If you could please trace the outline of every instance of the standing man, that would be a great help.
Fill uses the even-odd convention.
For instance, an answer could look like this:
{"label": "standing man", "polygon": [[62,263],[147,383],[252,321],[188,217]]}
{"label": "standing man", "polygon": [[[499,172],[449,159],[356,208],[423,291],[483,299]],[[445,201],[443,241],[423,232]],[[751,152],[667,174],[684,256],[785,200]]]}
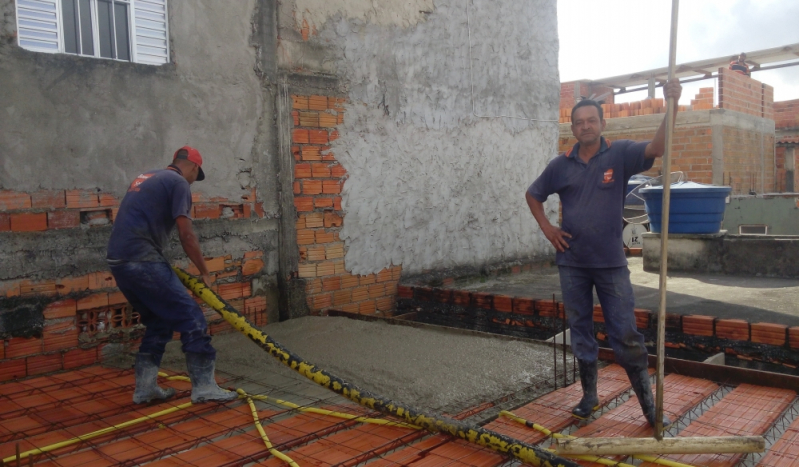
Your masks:
{"label": "standing man", "polygon": [[[587,419],[598,407],[597,384],[597,367],[598,349],[593,326],[593,291],[595,287],[600,301],[611,345],[617,361],[626,371],[648,422],[654,427],[656,414],[648,372],[648,359],[643,335],[637,330],[634,313],[634,297],[622,241],[622,216],[624,199],[629,178],[652,167],[655,159],[665,154],[666,118],[661,124],[652,142],[635,142],[628,140],[608,141],[601,136],[606,124],[600,104],[586,98],[576,104],[571,112],[572,132],[578,142],[574,147],[550,162],[543,172],[527,190],[526,199],[532,213],[547,238],[555,248],[564,304],[571,328],[572,350],[578,361],[583,397],[572,413],[576,418]],[[559,195],[562,208],[562,227],[553,226],[545,216],[543,204],[553,192]],[[665,97],[679,100],[682,87],[675,79],[664,86]],[[664,417],[664,426],[671,423]]]}
{"label": "standing man", "polygon": [[134,403],[146,403],[154,399],[167,399],[176,393],[172,388],[162,389],[156,383],[158,370],[166,345],[172,338],[173,332],[179,332],[192,386],[191,402],[195,403],[209,401],[228,401],[238,398],[236,393],[219,388],[215,381],[215,349],[211,346],[205,318],[199,306],[188,293],[162,253],[173,229],[177,225],[180,241],[185,252],[199,270],[206,285],[210,285],[211,279],[192,225],[190,213],[192,201],[190,187],[192,182],[205,179],[200,152],[191,147],[185,146],[175,152],[172,163],[165,169],[149,171],[140,175],[133,181],[121,203],[108,244],[107,261],[119,288],[133,308],[138,311],[146,328],[135,362],[136,387],[133,396]]}

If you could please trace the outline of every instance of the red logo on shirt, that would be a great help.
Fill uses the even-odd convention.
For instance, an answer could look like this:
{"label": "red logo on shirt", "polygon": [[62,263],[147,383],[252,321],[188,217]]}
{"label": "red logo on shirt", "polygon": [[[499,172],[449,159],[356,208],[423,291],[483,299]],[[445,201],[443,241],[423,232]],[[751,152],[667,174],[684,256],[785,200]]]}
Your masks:
{"label": "red logo on shirt", "polygon": [[604,172],[603,181],[602,183],[610,183],[614,181],[613,178],[613,169],[609,169]]}
{"label": "red logo on shirt", "polygon": [[133,191],[138,192],[140,189],[140,185],[148,179],[154,175],[155,174],[141,174],[132,182],[129,188],[128,192],[132,192]]}

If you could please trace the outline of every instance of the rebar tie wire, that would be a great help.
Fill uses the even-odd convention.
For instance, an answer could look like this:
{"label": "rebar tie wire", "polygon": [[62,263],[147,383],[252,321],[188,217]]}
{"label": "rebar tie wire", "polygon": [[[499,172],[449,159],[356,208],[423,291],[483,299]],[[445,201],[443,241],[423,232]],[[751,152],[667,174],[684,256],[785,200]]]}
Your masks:
{"label": "rebar tie wire", "polygon": [[[262,395],[249,395],[242,388],[236,389],[239,399],[246,399],[250,407],[254,420],[254,424],[270,453],[282,460],[292,467],[299,466],[289,457],[275,449],[269,440],[260,422],[253,400],[265,402],[271,402],[294,410],[339,418],[365,423],[405,428],[417,430],[422,428],[411,424],[350,414],[312,407],[303,407],[291,402],[269,397]],[[2,464],[9,464],[14,461],[21,460],[33,455],[46,453],[82,442],[120,430],[192,407],[194,403],[188,402],[148,415],[82,435],[67,440],[31,450],[2,459]],[[190,377],[177,375],[171,376],[159,371],[158,375],[170,381],[185,381],[190,382]]]}
{"label": "rebar tie wire", "polygon": [[[576,439],[579,437],[554,432],[541,425],[518,416],[509,411],[502,410],[499,415],[507,418],[515,422],[536,430],[542,433],[546,436],[556,439]],[[631,456],[632,458],[662,465],[669,467],[695,467],[695,466],[653,456],[637,454]],[[566,455],[566,457],[594,462],[609,466],[630,467],[636,466],[619,462],[614,460],[596,456],[584,455]],[[554,453],[558,451],[554,449],[547,449]]]}

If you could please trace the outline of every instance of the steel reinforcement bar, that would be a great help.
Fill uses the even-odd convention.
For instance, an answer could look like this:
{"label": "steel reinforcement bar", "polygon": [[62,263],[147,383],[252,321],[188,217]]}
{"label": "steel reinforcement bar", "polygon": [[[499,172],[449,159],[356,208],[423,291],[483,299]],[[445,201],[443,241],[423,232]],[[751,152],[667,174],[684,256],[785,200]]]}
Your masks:
{"label": "steel reinforcement bar", "polygon": [[363,406],[401,419],[408,423],[421,427],[433,433],[446,433],[536,466],[555,467],[578,467],[577,463],[561,457],[536,446],[530,445],[493,431],[439,415],[427,414],[408,406],[361,389],[354,385],[302,359],[285,348],[255,327],[237,310],[199,280],[180,268],[173,268],[184,285],[225,319],[232,326],[285,365],[318,384]]}

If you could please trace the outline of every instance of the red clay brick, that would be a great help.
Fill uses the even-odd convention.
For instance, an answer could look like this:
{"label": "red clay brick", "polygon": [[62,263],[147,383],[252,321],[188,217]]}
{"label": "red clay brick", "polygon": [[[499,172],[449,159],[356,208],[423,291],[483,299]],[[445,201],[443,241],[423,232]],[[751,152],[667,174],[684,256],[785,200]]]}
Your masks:
{"label": "red clay brick", "polygon": [[78,311],[91,309],[104,307],[108,306],[108,293],[98,293],[100,294],[95,294],[82,298],[77,301],[77,309]]}
{"label": "red clay brick", "polygon": [[112,288],[116,287],[116,283],[114,278],[110,271],[102,271],[88,274],[88,278],[89,288],[93,290],[100,289],[108,288]]}
{"label": "red clay brick", "polygon": [[[748,341],[750,337],[750,331],[749,324],[746,320],[730,319],[719,319],[716,323],[715,335],[719,338]],[[686,326],[684,317],[683,322],[683,329]]]}
{"label": "red clay brick", "polygon": [[264,261],[258,258],[245,261],[242,267],[242,275],[250,275],[255,274],[259,272],[263,269],[264,265]]}
{"label": "red clay brick", "polygon": [[454,290],[452,297],[452,304],[458,305],[466,307],[470,305],[472,300],[470,292],[458,290]]}
{"label": "red clay brick", "polygon": [[322,183],[322,192],[325,194],[340,194],[342,189],[342,182],[337,180],[324,180]]}
{"label": "red clay brick", "polygon": [[308,132],[309,143],[314,144],[326,144],[330,141],[329,139],[327,130],[307,130]]}
{"label": "red clay brick", "polygon": [[299,112],[299,126],[306,127],[319,127],[319,112],[313,112],[305,111],[303,112]]}
{"label": "red clay brick", "polygon": [[26,193],[6,190],[0,190],[0,211],[29,209],[32,207],[31,196]]}
{"label": "red clay brick", "polygon": [[472,306],[487,309],[491,309],[493,304],[493,300],[494,296],[490,293],[476,292],[472,294]]}
{"label": "red clay brick", "polygon": [[98,348],[96,347],[85,349],[76,349],[68,351],[63,354],[63,365],[64,369],[72,369],[84,366],[88,366],[97,363],[98,359]]}
{"label": "red clay brick", "polygon": [[292,132],[292,142],[296,144],[306,144],[310,142],[309,130],[305,129],[293,129]]}
{"label": "red clay brick", "polygon": [[243,257],[246,261],[246,259],[259,258],[263,258],[264,252],[261,250],[255,250],[253,251],[245,252]]}
{"label": "red clay brick", "polygon": [[414,297],[414,288],[409,286],[399,285],[397,288],[397,298],[413,299]]}
{"label": "red clay brick", "polygon": [[315,208],[333,208],[333,198],[317,197],[314,200],[314,204]]}
{"label": "red clay brick", "polygon": [[367,286],[368,290],[369,298],[375,299],[381,297],[385,295],[385,286],[382,284],[374,284]]}
{"label": "red clay brick", "polygon": [[787,326],[785,325],[768,323],[753,323],[751,326],[751,342],[756,343],[760,343],[779,346],[785,345],[787,336]]}
{"label": "red clay brick", "polygon": [[50,229],[55,229],[74,228],[80,226],[80,212],[75,210],[61,210],[57,211],[52,211],[47,213],[47,227]]}
{"label": "red clay brick", "polygon": [[64,190],[53,191],[47,190],[34,192],[30,194],[31,202],[31,207],[34,209],[57,209],[66,207],[66,198]]}
{"label": "red clay brick", "polygon": [[349,275],[342,276],[341,281],[341,288],[350,288],[358,286],[360,282],[359,276],[353,275]]}
{"label": "red clay brick", "polygon": [[19,359],[0,361],[0,382],[18,379],[27,376],[26,369],[26,358],[19,358]]}
{"label": "red clay brick", "polygon": [[194,205],[193,209],[194,213],[193,217],[196,219],[216,219],[220,218],[221,214],[221,209],[219,204],[213,203],[199,203]]}
{"label": "red clay brick", "polygon": [[19,284],[20,295],[24,296],[27,295],[52,295],[56,293],[56,285],[54,280],[40,281],[35,281],[23,280]]}
{"label": "red clay brick", "polygon": [[102,207],[119,207],[120,202],[117,198],[110,194],[105,193],[101,193],[98,195],[99,201],[99,205]]}
{"label": "red clay brick", "polygon": [[47,230],[47,213],[15,213],[10,215],[10,224],[11,230],[16,232],[33,231],[42,231]]}
{"label": "red clay brick", "polygon": [[314,197],[295,197],[294,200],[295,206],[298,212],[308,212],[313,211],[314,207]]}
{"label": "red clay brick", "polygon": [[351,289],[339,290],[333,293],[333,305],[338,306],[346,304],[352,302],[352,292]]}
{"label": "red clay brick", "polygon": [[328,110],[328,99],[326,96],[316,95],[308,96],[308,109],[313,110]]}
{"label": "red clay brick", "polygon": [[62,357],[61,353],[54,353],[52,354],[29,357],[26,359],[27,371],[28,376],[52,372],[62,369]]}
{"label": "red clay brick", "polygon": [[322,289],[325,291],[333,291],[341,289],[341,277],[328,277],[322,279]]}
{"label": "red clay brick", "polygon": [[376,304],[375,300],[369,300],[364,302],[363,302],[358,305],[358,313],[363,314],[374,314],[376,311]]}
{"label": "red clay brick", "polygon": [[335,164],[330,167],[330,176],[334,178],[341,178],[345,176],[346,176],[347,172],[342,165],[339,164]]}
{"label": "red clay brick", "polygon": [[324,224],[326,228],[337,227],[341,227],[343,223],[343,218],[339,215],[335,213],[331,212],[325,212],[324,217]]}
{"label": "red clay brick", "polygon": [[292,104],[293,109],[304,110],[308,109],[308,96],[302,96],[292,95]]}
{"label": "red clay brick", "polygon": [[713,323],[714,319],[712,316],[694,315],[687,316],[683,316],[682,323],[683,328],[682,332],[688,334],[700,336],[713,336]]}
{"label": "red clay brick", "polygon": [[495,295],[493,299],[493,308],[498,311],[505,312],[509,312],[513,311],[512,301],[512,297],[504,295]]}
{"label": "red clay brick", "polygon": [[83,276],[61,278],[56,280],[56,288],[60,294],[65,294],[87,290],[89,287],[89,278],[88,274]]}
{"label": "red clay brick", "polygon": [[376,300],[376,309],[383,312],[392,311],[394,308],[395,301],[393,297],[384,297]]}
{"label": "red clay brick", "polygon": [[376,278],[377,282],[385,282],[393,280],[393,274],[391,269],[387,268],[382,270],[378,273]]}
{"label": "red clay brick", "polygon": [[307,163],[300,163],[295,165],[295,179],[306,178],[312,178],[312,173],[311,164]]}
{"label": "red clay brick", "polygon": [[76,326],[76,320],[73,316],[72,318],[56,320],[45,325],[43,330],[44,352],[49,352],[77,347],[78,343],[78,330]]}
{"label": "red clay brick", "polygon": [[325,128],[331,128],[337,126],[337,116],[332,114],[324,113],[320,113],[318,116],[318,126]]}
{"label": "red clay brick", "polygon": [[66,190],[66,208],[88,208],[99,207],[99,198],[96,192],[89,190]]}
{"label": "red clay brick", "polygon": [[108,294],[108,298],[109,306],[119,305],[127,303],[127,300],[122,292],[113,292]]}
{"label": "red clay brick", "polygon": [[799,326],[795,326],[790,328],[788,332],[789,336],[789,344],[790,348],[795,349],[799,349]]}
{"label": "red clay brick", "polygon": [[323,182],[320,180],[304,180],[302,183],[302,193],[306,195],[316,195],[322,193],[323,186]]}
{"label": "red clay brick", "polygon": [[45,320],[74,317],[76,315],[77,307],[77,302],[73,299],[65,299],[63,300],[55,301],[48,304],[45,308],[43,314]]}
{"label": "red clay brick", "polygon": [[40,338],[34,338],[12,337],[7,341],[7,345],[5,349],[5,358],[10,359],[35,355],[41,353],[43,348],[43,340]]}
{"label": "red clay brick", "polygon": [[512,311],[518,314],[533,315],[535,312],[535,304],[533,299],[525,298],[513,298],[512,303]]}
{"label": "red clay brick", "polygon": [[0,232],[9,231],[11,230],[10,219],[10,214],[4,213],[0,213]]}

